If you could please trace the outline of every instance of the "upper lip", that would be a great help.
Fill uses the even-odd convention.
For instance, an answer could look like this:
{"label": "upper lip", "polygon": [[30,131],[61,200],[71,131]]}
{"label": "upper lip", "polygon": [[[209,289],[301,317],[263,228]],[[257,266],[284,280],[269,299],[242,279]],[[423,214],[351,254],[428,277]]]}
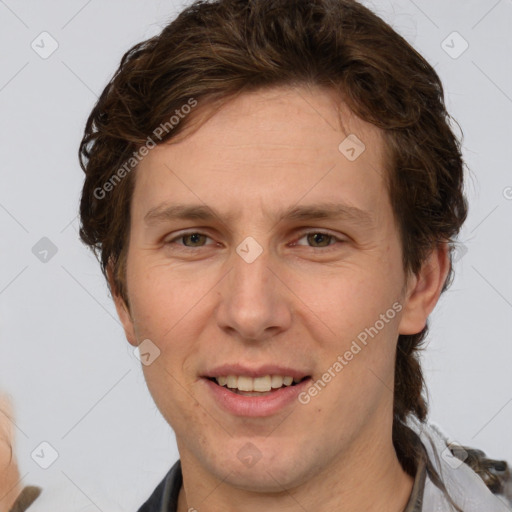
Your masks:
{"label": "upper lip", "polygon": [[254,378],[261,377],[268,375],[290,376],[296,379],[301,379],[305,377],[310,376],[310,372],[295,369],[288,367],[279,366],[274,364],[267,364],[252,368],[238,364],[223,364],[207,371],[202,377],[211,378],[233,375],[238,376],[246,376]]}

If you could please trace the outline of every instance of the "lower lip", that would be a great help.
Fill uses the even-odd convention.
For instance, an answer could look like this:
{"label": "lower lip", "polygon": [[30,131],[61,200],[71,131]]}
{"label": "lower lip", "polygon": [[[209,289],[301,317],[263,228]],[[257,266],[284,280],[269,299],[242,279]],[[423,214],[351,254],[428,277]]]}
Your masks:
{"label": "lower lip", "polygon": [[297,400],[298,395],[310,385],[311,379],[310,377],[293,386],[286,386],[274,391],[270,394],[260,397],[256,396],[253,397],[240,395],[230,391],[225,387],[221,386],[206,378],[202,378],[211,391],[216,401],[223,409],[232,414],[237,416],[252,417],[262,417],[269,416],[276,413]]}

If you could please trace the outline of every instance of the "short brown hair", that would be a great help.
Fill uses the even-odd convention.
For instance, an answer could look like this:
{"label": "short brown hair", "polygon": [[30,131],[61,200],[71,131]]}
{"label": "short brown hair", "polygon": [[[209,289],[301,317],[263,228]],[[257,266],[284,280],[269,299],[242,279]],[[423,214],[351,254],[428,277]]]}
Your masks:
{"label": "short brown hair", "polygon": [[[355,0],[201,0],[190,5],[158,35],[136,45],[123,56],[119,68],[103,92],[88,119],[79,152],[81,164],[86,176],[80,207],[81,221],[80,236],[100,257],[103,273],[111,264],[114,271],[115,291],[128,302],[125,285],[125,260],[129,237],[130,202],[134,184],[134,173],[127,173],[103,198],[97,193],[159,126],[192,98],[204,105],[221,105],[241,93],[276,86],[324,86],[334,90],[356,115],[383,130],[388,156],[387,186],[401,239],[404,270],[417,274],[429,252],[438,244],[453,241],[467,216],[467,205],[463,192],[463,163],[460,143],[450,127],[451,118],[445,109],[443,87],[433,67],[383,20]],[[393,440],[397,454],[405,470],[414,474],[416,453],[410,431],[405,426],[407,415],[411,413],[422,421],[426,419],[427,407],[423,394],[424,383],[417,353],[427,333],[427,325],[419,334],[399,336],[396,355]],[[192,113],[182,119],[160,142],[173,138],[187,127],[194,117]],[[451,270],[443,290],[448,286],[452,276]]]}

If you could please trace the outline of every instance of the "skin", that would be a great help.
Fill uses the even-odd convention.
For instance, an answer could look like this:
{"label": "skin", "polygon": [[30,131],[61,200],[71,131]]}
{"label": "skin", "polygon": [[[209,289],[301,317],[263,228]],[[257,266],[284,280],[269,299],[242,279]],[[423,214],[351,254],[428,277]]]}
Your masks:
{"label": "skin", "polygon": [[[243,95],[229,102],[194,133],[153,149],[138,167],[132,205],[126,275],[129,308],[113,288],[115,303],[129,343],[135,346],[148,338],[162,351],[152,364],[143,367],[147,384],[157,406],[175,432],[185,481],[179,497],[178,511],[294,511],[321,510],[400,512],[406,507],[414,480],[402,470],[391,442],[394,362],[398,334],[419,333],[436,303],[449,268],[445,243],[434,249],[418,275],[405,275],[400,242],[384,180],[384,142],[379,129],[355,117],[329,90],[281,87]],[[216,365],[236,362],[253,366],[274,362],[306,371],[316,382],[359,335],[398,301],[403,308],[307,406],[296,402],[270,417],[242,418],[227,413],[216,404],[200,376]],[[366,224],[347,217],[293,221],[280,218],[280,212],[294,206],[318,206],[328,202],[346,204],[366,212]],[[150,210],[176,204],[205,204],[217,214],[212,221],[167,219],[149,224],[143,219]],[[337,148],[350,132],[363,141],[367,148],[354,162],[349,161]],[[236,253],[237,246],[249,235],[264,249],[261,255],[250,265]],[[257,448],[262,458],[250,468],[242,464],[236,453],[249,441]],[[183,237],[183,231],[203,233],[206,237]],[[335,238],[309,236],[320,231]]]}
{"label": "skin", "polygon": [[14,443],[14,429],[12,421],[13,411],[11,401],[7,395],[0,395],[0,512],[8,512],[23,488],[20,483],[20,475],[16,460],[11,450]]}

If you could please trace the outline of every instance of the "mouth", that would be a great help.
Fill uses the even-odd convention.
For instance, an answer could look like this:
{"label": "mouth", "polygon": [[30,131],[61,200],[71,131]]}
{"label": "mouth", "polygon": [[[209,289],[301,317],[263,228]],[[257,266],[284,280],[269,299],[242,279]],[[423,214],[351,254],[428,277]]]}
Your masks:
{"label": "mouth", "polygon": [[311,384],[313,378],[289,370],[284,373],[296,373],[293,377],[260,372],[254,372],[255,377],[235,375],[204,376],[201,380],[206,384],[206,393],[212,398],[214,403],[224,411],[235,417],[256,418],[268,417],[280,413],[287,408],[299,405],[298,398]]}
{"label": "mouth", "polygon": [[301,369],[296,365],[278,365],[270,363],[261,364],[258,366],[236,363],[225,363],[202,372],[201,381],[206,385],[204,389],[208,397],[212,398],[215,405],[232,416],[243,417],[266,417],[281,413],[285,409],[295,406],[299,403],[298,398],[313,382],[311,369]]}
{"label": "mouth", "polygon": [[234,394],[249,397],[263,397],[277,393],[284,388],[291,388],[300,384],[304,381],[311,378],[310,376],[298,377],[274,375],[267,375],[260,377],[253,378],[248,376],[244,376],[226,375],[228,376],[210,377],[204,377],[208,380]]}

